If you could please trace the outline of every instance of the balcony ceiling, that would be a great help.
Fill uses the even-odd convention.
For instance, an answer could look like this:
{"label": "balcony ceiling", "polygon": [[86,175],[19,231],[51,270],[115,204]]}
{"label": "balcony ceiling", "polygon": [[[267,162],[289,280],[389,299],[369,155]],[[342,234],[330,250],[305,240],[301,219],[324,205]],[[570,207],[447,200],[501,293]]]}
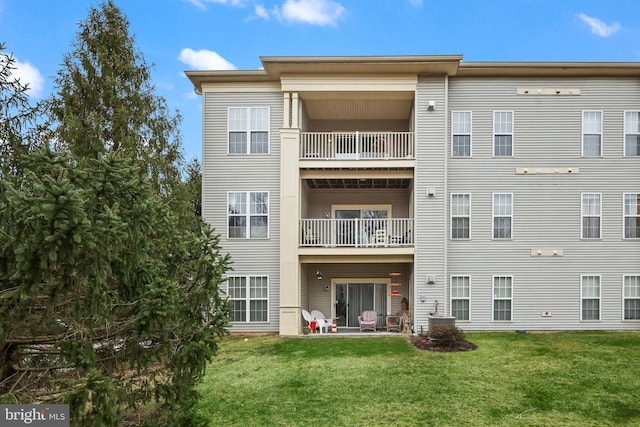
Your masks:
{"label": "balcony ceiling", "polygon": [[413,99],[305,99],[305,105],[308,115],[311,120],[409,120],[414,103]]}
{"label": "balcony ceiling", "polygon": [[404,178],[377,178],[373,179],[365,178],[315,178],[306,180],[311,189],[404,189],[409,188],[412,179]]}

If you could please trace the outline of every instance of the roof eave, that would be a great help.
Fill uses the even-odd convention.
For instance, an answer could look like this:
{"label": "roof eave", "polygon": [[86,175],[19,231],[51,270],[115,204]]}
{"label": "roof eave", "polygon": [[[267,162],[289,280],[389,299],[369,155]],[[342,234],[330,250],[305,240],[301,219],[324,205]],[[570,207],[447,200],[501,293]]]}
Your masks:
{"label": "roof eave", "polygon": [[565,76],[586,77],[609,76],[626,76],[635,77],[640,76],[640,62],[635,62],[464,62],[459,65],[458,77],[475,76],[483,77],[524,76],[548,77]]}
{"label": "roof eave", "polygon": [[207,83],[232,82],[244,82],[249,81],[253,82],[260,81],[271,81],[275,80],[263,70],[186,70],[185,74],[193,84],[195,92],[201,95],[202,91],[202,84]]}
{"label": "roof eave", "polygon": [[266,72],[274,78],[278,78],[282,74],[305,74],[310,73],[327,74],[338,73],[342,74],[349,73],[407,73],[422,74],[426,73],[449,74],[455,74],[463,55],[411,55],[409,56],[279,56],[260,57]]}

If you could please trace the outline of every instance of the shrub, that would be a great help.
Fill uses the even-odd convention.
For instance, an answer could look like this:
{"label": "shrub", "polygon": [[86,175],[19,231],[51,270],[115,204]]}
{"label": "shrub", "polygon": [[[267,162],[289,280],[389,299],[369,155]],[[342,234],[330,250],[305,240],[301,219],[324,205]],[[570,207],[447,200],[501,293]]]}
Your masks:
{"label": "shrub", "polygon": [[465,340],[464,332],[460,329],[452,325],[443,325],[439,326],[436,326],[431,329],[428,334],[429,339],[441,341],[443,345],[449,345],[453,346],[456,342]]}

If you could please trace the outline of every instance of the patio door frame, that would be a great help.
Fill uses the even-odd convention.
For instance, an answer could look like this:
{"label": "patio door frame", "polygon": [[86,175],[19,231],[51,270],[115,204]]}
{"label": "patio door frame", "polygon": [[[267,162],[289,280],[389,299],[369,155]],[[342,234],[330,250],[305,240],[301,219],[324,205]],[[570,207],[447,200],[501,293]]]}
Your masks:
{"label": "patio door frame", "polygon": [[366,278],[358,277],[356,278],[331,278],[331,293],[333,304],[332,310],[333,314],[332,317],[338,317],[337,305],[338,305],[337,285],[347,285],[347,296],[346,318],[344,321],[344,325],[339,319],[338,324],[343,327],[354,328],[358,327],[357,323],[353,325],[348,322],[349,315],[348,288],[350,286],[358,286],[370,284],[374,284],[373,292],[374,306],[375,308],[375,285],[380,284],[385,284],[385,311],[377,313],[382,319],[382,323],[377,326],[380,328],[384,327],[384,323],[391,304],[390,286],[391,280],[388,278]]}

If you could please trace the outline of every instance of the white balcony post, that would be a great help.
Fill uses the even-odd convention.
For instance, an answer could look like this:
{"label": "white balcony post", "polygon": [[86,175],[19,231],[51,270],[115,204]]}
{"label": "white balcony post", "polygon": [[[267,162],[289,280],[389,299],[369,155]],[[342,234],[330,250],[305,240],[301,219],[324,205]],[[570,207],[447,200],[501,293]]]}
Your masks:
{"label": "white balcony post", "polygon": [[290,94],[289,92],[284,92],[283,95],[283,110],[284,108],[283,115],[283,128],[290,128],[290,109],[291,105]]}
{"label": "white balcony post", "polygon": [[299,126],[299,101],[298,94],[299,93],[295,92],[291,94],[292,96],[291,110],[292,108],[291,126],[293,128],[298,128]]}

